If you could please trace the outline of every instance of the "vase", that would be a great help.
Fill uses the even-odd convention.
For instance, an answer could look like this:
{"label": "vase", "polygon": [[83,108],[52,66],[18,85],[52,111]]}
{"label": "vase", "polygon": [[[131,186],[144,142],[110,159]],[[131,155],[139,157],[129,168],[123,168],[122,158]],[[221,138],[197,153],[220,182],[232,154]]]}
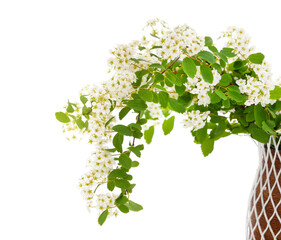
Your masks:
{"label": "vase", "polygon": [[259,165],[250,197],[249,201],[247,219],[247,240],[281,240],[281,150],[279,150],[281,139],[277,140],[272,136],[267,144],[258,143],[259,157]]}

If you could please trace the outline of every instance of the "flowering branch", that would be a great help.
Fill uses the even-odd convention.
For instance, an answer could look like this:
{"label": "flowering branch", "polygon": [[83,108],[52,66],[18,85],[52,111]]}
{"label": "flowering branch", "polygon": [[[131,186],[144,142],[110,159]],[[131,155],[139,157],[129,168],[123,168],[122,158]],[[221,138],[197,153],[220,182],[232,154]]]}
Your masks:
{"label": "flowering branch", "polygon": [[[267,143],[271,135],[279,139],[281,132],[281,119],[279,114],[281,109],[281,86],[272,81],[269,66],[262,53],[253,53],[253,48],[249,45],[248,36],[242,31],[232,28],[225,35],[226,45],[219,51],[210,37],[198,36],[192,28],[181,26],[173,29],[169,28],[161,20],[153,20],[149,24],[157,34],[157,38],[149,39],[150,35],[142,41],[119,45],[112,52],[112,56],[109,60],[112,76],[100,86],[94,85],[83,88],[78,102],[68,102],[63,110],[55,114],[58,121],[63,122],[63,131],[69,139],[78,139],[82,136],[88,138],[88,142],[95,146],[95,151],[88,159],[88,169],[78,182],[88,208],[95,208],[99,215],[98,221],[101,226],[109,216],[117,216],[120,212],[125,213],[142,210],[142,206],[131,200],[135,185],[132,181],[133,177],[130,173],[132,168],[138,167],[139,163],[133,158],[140,158],[144,148],[143,144],[136,145],[136,139],[144,139],[147,144],[151,143],[153,139],[155,126],[161,125],[165,136],[173,130],[176,117],[181,117],[183,126],[190,129],[195,139],[195,143],[200,144],[203,155],[208,156],[213,150],[215,141],[232,134],[249,134],[254,139],[262,143]],[[136,121],[131,123],[122,120],[132,112],[137,113]],[[189,52],[182,51],[182,46],[189,46]],[[129,146],[125,146],[126,138],[131,139]],[[237,54],[241,55],[246,60],[241,60]],[[103,194],[102,187],[106,188],[107,192]],[[164,29],[155,29],[159,25]],[[137,65],[140,60],[142,66]]]}

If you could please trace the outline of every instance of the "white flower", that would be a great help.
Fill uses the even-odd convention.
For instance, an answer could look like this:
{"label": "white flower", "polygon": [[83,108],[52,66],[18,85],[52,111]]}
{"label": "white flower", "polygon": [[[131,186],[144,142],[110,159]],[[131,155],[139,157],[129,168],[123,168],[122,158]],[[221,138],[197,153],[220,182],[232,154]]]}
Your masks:
{"label": "white flower", "polygon": [[201,113],[200,111],[196,110],[190,112],[184,113],[184,118],[183,123],[184,127],[189,128],[191,128],[192,132],[194,129],[195,131],[199,129],[204,127],[206,122],[205,120],[206,120],[210,113],[209,111]]}

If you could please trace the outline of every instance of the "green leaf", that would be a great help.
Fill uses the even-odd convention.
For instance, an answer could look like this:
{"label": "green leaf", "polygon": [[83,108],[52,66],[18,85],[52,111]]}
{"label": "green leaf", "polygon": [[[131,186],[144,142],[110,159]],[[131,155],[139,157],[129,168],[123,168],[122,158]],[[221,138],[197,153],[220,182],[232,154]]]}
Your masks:
{"label": "green leaf", "polygon": [[158,93],[156,92],[152,92],[153,96],[153,101],[154,103],[158,103],[159,102]]}
{"label": "green leaf", "polygon": [[208,131],[206,124],[204,127],[199,129],[195,132],[196,136],[196,139],[198,143],[202,143],[207,137],[208,136],[207,133],[207,129]]}
{"label": "green leaf", "polygon": [[220,63],[223,68],[226,66],[226,62],[228,62],[227,56],[222,53],[223,52],[218,52],[217,54],[221,59],[220,58]]}
{"label": "green leaf", "polygon": [[114,203],[116,205],[122,205],[126,203],[127,201],[128,203],[128,198],[122,194],[119,194],[121,195],[117,198],[116,199]]}
{"label": "green leaf", "polygon": [[145,101],[152,102],[153,100],[153,96],[152,92],[146,89],[140,89],[138,93],[141,99],[143,99]]}
{"label": "green leaf", "polygon": [[65,113],[61,112],[56,112],[55,115],[57,120],[63,123],[67,123],[70,122],[70,119]]}
{"label": "green leaf", "polygon": [[122,179],[116,179],[115,182],[116,187],[123,189],[126,189],[130,188],[130,184],[129,181]]}
{"label": "green leaf", "polygon": [[170,97],[169,102],[170,109],[179,113],[184,113],[186,110],[187,109],[176,100],[176,99],[171,98]]}
{"label": "green leaf", "polygon": [[73,113],[74,112],[74,108],[73,108],[71,103],[68,103],[68,106],[66,110],[68,113]]}
{"label": "green leaf", "polygon": [[243,100],[243,98],[241,94],[235,91],[230,91],[229,90],[228,95],[230,98],[238,103],[242,102]]}
{"label": "green leaf", "polygon": [[111,129],[117,132],[122,134],[123,135],[129,136],[133,136],[133,132],[131,130],[128,126],[120,125],[116,125]]}
{"label": "green leaf", "polygon": [[182,104],[183,106],[187,107],[191,104],[192,100],[192,95],[190,93],[186,92],[184,94],[178,97],[178,103]]}
{"label": "green leaf", "polygon": [[105,210],[101,213],[101,214],[98,219],[98,223],[101,225],[103,225],[104,221],[105,222],[108,215],[108,209],[107,209]]}
{"label": "green leaf", "polygon": [[232,80],[232,78],[230,74],[223,74],[221,77],[221,79],[218,85],[225,87],[229,85]]}
{"label": "green leaf", "polygon": [[213,151],[214,147],[214,140],[209,138],[206,138],[201,144],[201,148],[202,152],[205,157],[207,156]]}
{"label": "green leaf", "polygon": [[213,41],[211,37],[207,36],[205,36],[205,46],[211,46],[213,43]]}
{"label": "green leaf", "polygon": [[136,72],[135,71],[136,78],[137,76],[137,81],[134,83],[132,84],[135,86],[140,86],[142,81],[142,79],[145,75],[149,74],[149,71],[147,70],[141,70]]}
{"label": "green leaf", "polygon": [[226,100],[227,100],[227,98],[225,94],[220,90],[215,90],[215,92],[221,99]]}
{"label": "green leaf", "polygon": [[179,86],[175,85],[175,88],[176,92],[179,96],[183,95],[184,91],[185,93],[186,87],[187,86],[183,85]]}
{"label": "green leaf", "polygon": [[202,58],[208,62],[212,64],[216,62],[216,59],[213,54],[207,51],[201,51],[196,55],[199,56],[201,58]]}
{"label": "green leaf", "polygon": [[141,144],[137,146],[132,146],[127,149],[131,150],[137,157],[140,157],[141,156],[141,152],[140,151],[144,149],[144,145],[142,144]]}
{"label": "green leaf", "polygon": [[127,106],[135,110],[136,112],[145,110],[147,107],[146,103],[143,100],[139,99],[133,99],[135,100],[130,100],[127,102]]}
{"label": "green leaf", "polygon": [[[160,85],[153,85],[153,87],[163,91],[166,92],[167,90],[163,87]],[[163,75],[162,74],[162,76],[163,76]]]}
{"label": "green leaf", "polygon": [[80,97],[80,101],[84,104],[89,100],[84,96],[86,95],[81,95]]}
{"label": "green leaf", "polygon": [[247,113],[246,118],[246,120],[247,122],[251,122],[255,121],[255,116],[254,111],[249,111],[251,112]]}
{"label": "green leaf", "polygon": [[150,65],[149,68],[152,69],[150,68],[154,69],[152,68],[158,68],[162,70],[166,70],[165,69],[161,64],[158,63],[154,63]]}
{"label": "green leaf", "polygon": [[230,106],[230,101],[228,98],[227,100],[223,100],[222,102],[224,107],[227,108],[231,107]]}
{"label": "green leaf", "polygon": [[262,127],[262,122],[267,120],[268,116],[266,110],[260,105],[262,104],[257,104],[259,105],[255,105],[254,110],[254,114],[256,123],[258,127]]}
{"label": "green leaf", "polygon": [[262,143],[268,143],[270,136],[269,134],[262,129],[254,125],[251,125],[253,126],[249,128],[249,130],[251,134],[252,138],[253,138],[258,141]]}
{"label": "green leaf", "polygon": [[143,207],[140,205],[130,200],[126,203],[126,207],[127,205],[128,207],[131,211],[138,211],[143,210]]}
{"label": "green leaf", "polygon": [[122,151],[123,138],[124,138],[122,134],[118,133],[114,136],[113,140],[113,144],[117,151],[121,153]]}
{"label": "green leaf", "polygon": [[222,67],[217,63],[215,63],[211,66],[214,66],[212,67],[218,71],[218,73],[220,73],[221,75],[222,71]]}
{"label": "green leaf", "polygon": [[123,154],[120,155],[118,159],[119,160],[119,164],[123,167],[127,169],[130,169],[132,165],[132,161],[128,155],[123,153]]}
{"label": "green leaf", "polygon": [[114,169],[113,172],[112,170],[108,176],[108,179],[111,180],[118,178],[121,178],[127,180],[132,180],[132,176],[126,173],[125,170],[121,169]]}
{"label": "green leaf", "polygon": [[269,133],[274,134],[275,134],[275,132],[264,120],[262,123],[262,129]]}
{"label": "green leaf", "polygon": [[264,59],[264,55],[261,53],[254,53],[256,54],[251,54],[248,58],[249,61],[255,64],[260,64],[262,63]]}
{"label": "green leaf", "polygon": [[169,94],[165,92],[161,91],[158,96],[159,96],[159,102],[161,106],[161,107],[166,108],[167,108],[169,100]]}
{"label": "green leaf", "polygon": [[76,123],[79,128],[82,129],[84,128],[84,122],[80,119],[82,118],[79,118],[75,120]]}
{"label": "green leaf", "polygon": [[221,99],[215,92],[210,95],[209,93],[211,102],[213,104],[219,103],[221,100]]}
{"label": "green leaf", "polygon": [[178,80],[177,76],[176,75],[176,74],[171,73],[173,72],[167,71],[165,74],[166,78],[173,84],[175,84]]}
{"label": "green leaf", "polygon": [[270,99],[277,100],[279,100],[281,97],[281,87],[276,85],[275,84],[275,88],[274,89],[270,91]]}
{"label": "green leaf", "polygon": [[184,57],[182,64],[184,72],[191,78],[194,78],[196,74],[197,70],[196,66],[194,62],[191,58],[187,57],[185,59]]}
{"label": "green leaf", "polygon": [[115,117],[114,116],[112,117],[106,122],[105,127],[106,128],[109,124]]}
{"label": "green leaf", "polygon": [[204,80],[205,81],[209,83],[212,83],[213,81],[213,75],[211,70],[208,66],[204,65],[201,65],[200,67],[200,71],[202,76]]}
{"label": "green leaf", "polygon": [[162,127],[164,134],[165,135],[169,134],[173,129],[174,125],[175,116],[170,117],[169,119],[165,119],[163,123]]}
{"label": "green leaf", "polygon": [[132,163],[132,167],[136,167],[139,166],[139,162],[137,161],[133,161]]}
{"label": "green leaf", "polygon": [[149,129],[145,130],[144,133],[144,138],[147,144],[150,144],[152,140],[154,133],[154,126],[150,126]]}
{"label": "green leaf", "polygon": [[117,206],[120,211],[124,213],[128,213],[129,212],[129,208],[125,205],[121,205]]}
{"label": "green leaf", "polygon": [[113,191],[115,187],[115,185],[114,181],[111,181],[107,182],[107,188],[109,191]]}
{"label": "green leaf", "polygon": [[124,107],[124,109],[123,107],[119,113],[119,119],[121,120],[128,114],[131,109],[130,107]]}
{"label": "green leaf", "polygon": [[235,50],[232,48],[224,48],[219,52],[225,55],[227,57],[231,57],[229,58],[234,57],[237,55],[233,52]]}
{"label": "green leaf", "polygon": [[214,46],[209,45],[208,48],[209,50],[215,53],[218,53],[218,49]]}

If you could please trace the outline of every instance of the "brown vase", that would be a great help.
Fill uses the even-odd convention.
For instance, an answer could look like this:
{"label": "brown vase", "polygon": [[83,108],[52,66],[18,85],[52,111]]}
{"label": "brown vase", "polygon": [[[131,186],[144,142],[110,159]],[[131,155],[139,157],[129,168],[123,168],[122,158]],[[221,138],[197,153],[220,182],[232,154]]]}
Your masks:
{"label": "brown vase", "polygon": [[249,204],[248,219],[248,223],[247,240],[281,240],[281,150],[278,150],[280,142],[279,140],[276,144],[274,137],[270,137],[270,142],[266,145],[259,143],[259,148],[260,162]]}

